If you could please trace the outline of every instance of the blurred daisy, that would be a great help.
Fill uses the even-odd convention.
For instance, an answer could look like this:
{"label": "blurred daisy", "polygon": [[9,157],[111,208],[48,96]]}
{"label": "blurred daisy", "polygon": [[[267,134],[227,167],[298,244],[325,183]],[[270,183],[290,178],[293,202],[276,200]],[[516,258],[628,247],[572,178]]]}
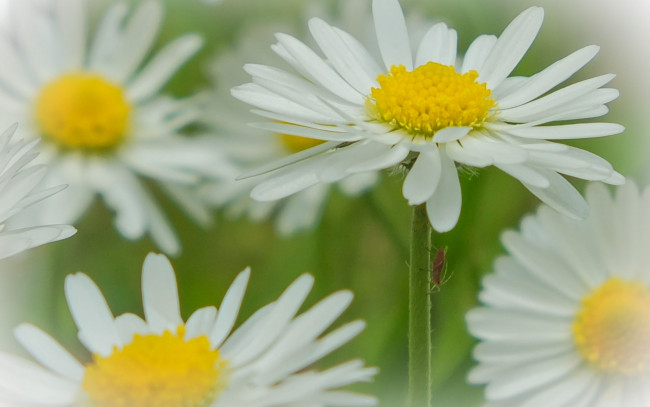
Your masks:
{"label": "blurred daisy", "polygon": [[373,12],[377,40],[383,63],[379,65],[362,44],[347,33],[316,18],[309,21],[309,28],[325,59],[295,38],[285,34],[278,34],[273,50],[298,72],[298,76],[273,67],[251,64],[244,66],[254,82],[233,88],[234,96],[262,110],[255,112],[274,121],[264,124],[265,129],[278,133],[297,135],[326,142],[247,174],[251,176],[282,168],[252,190],[252,197],[262,201],[278,199],[319,183],[338,181],[352,174],[392,167],[402,163],[410,170],[403,183],[403,195],[411,205],[426,203],[430,223],[437,231],[447,231],[454,227],[460,214],[461,193],[456,164],[483,167],[493,165],[520,180],[532,193],[557,210],[575,217],[585,217],[587,210],[583,198],[559,173],[586,179],[618,184],[624,179],[602,158],[576,148],[548,141],[606,136],[622,132],[623,126],[607,123],[585,123],[542,126],[551,122],[591,118],[605,114],[608,110],[605,104],[619,96],[616,90],[602,88],[614,75],[603,75],[548,93],[575,73],[596,55],[598,48],[594,46],[583,48],[530,77],[508,77],[529,48],[541,27],[544,12],[539,6],[528,9],[515,18],[499,38],[491,35],[480,36],[470,46],[462,62],[457,62],[457,33],[442,23],[436,24],[424,34],[415,53],[411,53],[410,41],[401,7],[397,0],[373,0]]}
{"label": "blurred daisy", "polygon": [[[216,86],[212,101],[203,119],[214,132],[219,135],[219,148],[228,158],[239,166],[241,173],[317,145],[323,141],[249,127],[245,124],[255,119],[245,104],[231,100],[230,88],[247,80],[247,74],[240,69],[247,61],[254,60],[265,62],[274,61],[274,56],[264,43],[279,29],[276,25],[262,24],[249,28],[235,48],[219,54],[210,67],[210,74]],[[317,184],[284,199],[273,202],[260,202],[249,199],[250,192],[259,182],[255,179],[237,181],[233,178],[230,182],[222,181],[204,188],[205,197],[211,204],[226,208],[228,214],[233,217],[246,216],[259,222],[273,216],[277,233],[286,236],[312,227],[320,220],[324,205],[333,189],[331,185]],[[338,190],[349,197],[358,196],[376,183],[379,174],[375,171],[353,175],[334,185]],[[359,13],[360,8],[342,7],[343,17],[347,20],[363,20],[364,15]],[[312,2],[305,4],[305,8],[312,10]]]}
{"label": "blurred daisy", "polygon": [[468,376],[472,383],[487,384],[485,392],[488,406],[519,407],[544,406],[565,407],[645,407],[650,405],[650,273],[647,266],[650,260],[650,187],[640,194],[634,182],[628,182],[612,198],[602,184],[591,184],[587,191],[587,201],[591,210],[587,221],[577,221],[568,219],[542,206],[535,215],[523,219],[520,232],[511,231],[504,233],[502,240],[510,255],[496,260],[494,274],[484,277],[480,299],[484,306],[470,311],[467,316],[470,332],[481,341],[473,352],[479,364]]}
{"label": "blurred daisy", "polygon": [[46,2],[24,0],[13,3],[12,30],[0,37],[5,61],[0,68],[0,105],[4,114],[19,119],[29,135],[43,138],[42,161],[50,165],[48,184],[70,184],[68,188],[46,207],[41,208],[32,215],[47,221],[75,223],[99,194],[115,213],[115,227],[125,238],[138,239],[148,232],[161,249],[170,254],[179,252],[179,244],[174,231],[142,179],[151,179],[202,224],[209,222],[209,213],[190,192],[200,181],[222,176],[226,169],[207,139],[181,137],[180,130],[195,120],[201,108],[198,97],[177,100],[159,95],[161,89],[174,73],[201,47],[202,39],[196,34],[185,35],[168,44],[143,66],[143,61],[155,42],[163,14],[161,3],[152,0],[141,2],[128,19],[129,6],[121,2],[113,3],[102,17],[92,42],[86,35],[87,16],[85,0],[57,0]]}
{"label": "blurred daisy", "polygon": [[250,273],[248,269],[239,274],[228,290],[219,309],[211,306],[199,309],[185,322],[181,319],[177,286],[173,269],[165,256],[150,254],[145,260],[142,276],[142,291],[145,320],[133,314],[124,314],[114,318],[97,286],[85,275],[80,273],[66,277],[65,287],[69,308],[79,331],[78,338],[94,354],[90,363],[82,365],[45,332],[30,324],[23,324],[14,331],[17,339],[42,366],[8,354],[0,354],[0,399],[14,405],[119,407],[244,406],[253,407],[276,406],[359,406],[376,404],[375,398],[336,389],[349,384],[372,379],[377,369],[364,367],[361,361],[351,361],[323,371],[305,370],[313,363],[355,337],[364,327],[364,321],[356,321],[320,336],[351,303],[352,295],[348,290],[334,293],[300,315],[295,316],[313,285],[313,277],[302,275],[275,301],[260,309],[232,333]]}
{"label": "blurred daisy", "polygon": [[34,148],[38,141],[27,142],[22,140],[12,141],[17,125],[13,125],[0,135],[0,260],[39,245],[68,238],[76,233],[76,229],[66,225],[41,225],[19,229],[8,229],[6,224],[9,219],[22,211],[26,207],[42,200],[62,190],[65,186],[43,189],[38,187],[47,172],[44,165],[35,165],[26,167],[37,155]]}

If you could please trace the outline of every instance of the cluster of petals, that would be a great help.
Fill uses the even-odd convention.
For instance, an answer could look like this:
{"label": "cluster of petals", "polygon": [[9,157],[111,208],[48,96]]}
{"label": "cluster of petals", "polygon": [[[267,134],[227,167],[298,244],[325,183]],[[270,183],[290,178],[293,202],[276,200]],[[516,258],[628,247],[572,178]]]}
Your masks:
{"label": "cluster of petals", "polygon": [[[544,202],[566,215],[584,218],[587,212],[584,199],[560,174],[620,185],[624,180],[607,161],[591,153],[554,141],[607,136],[623,131],[622,125],[607,123],[546,124],[554,122],[599,117],[608,111],[606,104],[618,96],[618,90],[603,87],[614,75],[604,75],[553,90],[588,63],[598,53],[598,47],[588,45],[529,77],[510,75],[530,47],[541,27],[544,11],[538,7],[529,8],[516,17],[500,36],[482,35],[474,39],[461,62],[457,55],[457,32],[442,23],[435,24],[422,36],[416,51],[412,53],[404,16],[398,0],[373,0],[373,15],[381,62],[377,62],[365,46],[346,32],[317,18],[309,20],[309,29],[324,57],[294,37],[284,34],[276,34],[277,43],[271,47],[297,74],[269,66],[251,64],[244,66],[254,81],[232,89],[233,96],[258,108],[255,113],[274,121],[261,124],[268,130],[325,140],[321,145],[270,164],[246,175],[250,176],[277,170],[252,191],[252,198],[265,201],[279,199],[319,183],[337,181],[356,173],[394,167],[407,161],[412,166],[403,184],[403,195],[411,205],[426,204],[431,225],[439,231],[448,231],[457,223],[461,206],[461,193],[457,165],[480,167],[494,166],[513,176]],[[477,128],[465,126],[443,128],[430,138],[420,137],[373,116],[368,108],[372,88],[378,88],[377,76],[390,72],[392,66],[403,65],[408,72],[429,62],[454,66],[459,73],[478,71],[477,82],[486,85],[495,101],[485,122]]]}
{"label": "cluster of petals", "polygon": [[[212,349],[218,349],[221,358],[228,366],[228,378],[210,405],[214,407],[237,406],[261,407],[287,405],[306,406],[353,405],[375,405],[376,398],[338,389],[351,383],[369,381],[376,373],[376,369],[367,367],[359,360],[353,360],[322,371],[310,369],[311,364],[348,342],[364,329],[365,323],[359,320],[351,322],[323,335],[325,331],[351,303],[352,293],[346,290],[334,293],[301,314],[297,315],[313,284],[313,277],[306,274],[299,277],[273,302],[259,309],[238,328],[234,328],[251,271],[247,268],[237,276],[227,291],[219,308],[209,306],[197,310],[184,322],[181,316],[175,274],[165,255],[149,254],[144,263],[142,275],[142,291],[145,320],[130,312],[114,317],[99,289],[91,279],[80,272],[66,278],[65,291],[71,314],[78,328],[78,337],[87,349],[95,355],[108,356],[130,343],[138,335],[160,335],[166,331],[176,331],[178,326],[185,326],[185,341],[198,337],[208,337]],[[21,324],[15,331],[16,338],[40,365],[10,354],[0,353],[0,399],[10,405],[77,406],[78,401],[88,399],[81,385],[87,369],[47,333],[30,324]]]}
{"label": "cluster of petals", "polygon": [[[259,25],[246,31],[231,49],[223,50],[211,61],[209,72],[214,85],[213,94],[202,120],[215,135],[216,146],[232,164],[237,166],[240,173],[253,170],[267,163],[278,160],[295,152],[285,141],[286,137],[301,139],[295,136],[287,136],[245,125],[256,118],[249,110],[249,106],[230,97],[230,88],[247,80],[248,75],[242,69],[243,65],[251,61],[258,63],[272,63],[275,59],[266,42],[278,28],[276,23]],[[202,195],[206,201],[224,210],[227,216],[235,218],[244,216],[254,221],[260,221],[272,218],[277,232],[280,236],[288,236],[314,227],[318,222],[333,190],[338,191],[349,197],[358,196],[375,185],[379,177],[377,172],[365,172],[348,177],[335,184],[316,184],[281,200],[261,202],[253,200],[249,197],[251,190],[260,182],[259,178],[217,181],[202,188]],[[347,27],[352,21],[356,24],[365,17],[366,7],[359,9],[360,4],[342,1],[340,19]],[[310,12],[318,2],[312,1],[301,6]]]}
{"label": "cluster of petals", "polygon": [[19,253],[27,249],[47,243],[68,238],[76,233],[76,229],[71,226],[63,225],[34,225],[28,228],[14,229],[7,225],[8,221],[28,207],[60,191],[64,186],[42,189],[40,185],[48,170],[42,165],[29,165],[38,156],[34,150],[38,140],[27,141],[13,139],[17,126],[13,125],[0,135],[0,259]]}

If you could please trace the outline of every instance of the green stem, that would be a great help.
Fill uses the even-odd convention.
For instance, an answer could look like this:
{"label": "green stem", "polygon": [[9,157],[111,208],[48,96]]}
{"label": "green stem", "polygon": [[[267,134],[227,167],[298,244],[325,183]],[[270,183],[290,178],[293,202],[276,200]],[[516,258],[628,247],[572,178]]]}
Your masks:
{"label": "green stem", "polygon": [[431,229],[424,204],[414,207],[412,222],[409,282],[409,381],[407,407],[429,407],[431,400],[431,281]]}

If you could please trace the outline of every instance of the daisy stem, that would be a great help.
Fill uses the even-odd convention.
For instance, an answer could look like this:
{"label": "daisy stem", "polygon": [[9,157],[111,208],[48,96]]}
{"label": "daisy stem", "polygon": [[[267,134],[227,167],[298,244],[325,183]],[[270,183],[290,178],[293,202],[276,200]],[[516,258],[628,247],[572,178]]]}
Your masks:
{"label": "daisy stem", "polygon": [[426,211],[426,206],[422,204],[414,207],[412,220],[409,283],[409,381],[407,407],[430,407],[431,397],[431,282],[431,229]]}

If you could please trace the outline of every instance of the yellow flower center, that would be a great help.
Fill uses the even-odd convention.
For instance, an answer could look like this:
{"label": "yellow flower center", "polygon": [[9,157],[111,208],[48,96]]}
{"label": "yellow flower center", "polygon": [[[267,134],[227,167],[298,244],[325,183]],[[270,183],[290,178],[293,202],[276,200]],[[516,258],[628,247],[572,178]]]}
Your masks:
{"label": "yellow flower center", "polygon": [[43,134],[63,147],[76,149],[99,150],[107,149],[117,146],[124,138],[128,127],[131,108],[125,97],[122,88],[109,82],[100,75],[82,72],[63,75],[45,86],[36,102],[36,115],[37,121]]}
{"label": "yellow flower center", "polygon": [[325,141],[321,140],[304,137],[286,134],[277,134],[277,136],[280,140],[283,145],[292,153],[296,153],[318,145],[323,143]]}
{"label": "yellow flower center", "polygon": [[650,372],[650,290],[641,283],[612,278],[583,299],[582,307],[573,324],[573,334],[579,350],[583,356],[587,360],[597,369],[606,372],[634,376],[644,373]]}
{"label": "yellow flower center", "polygon": [[167,330],[161,335],[135,335],[132,342],[120,349],[116,347],[111,355],[104,357],[93,354],[93,362],[87,366],[82,385],[92,407],[207,407],[214,401],[219,393],[227,384],[227,363],[220,359],[219,351],[211,349],[210,342],[206,336],[201,336],[188,340],[184,339],[185,328],[181,325],[175,334]]}
{"label": "yellow flower center", "polygon": [[390,74],[381,74],[376,78],[381,88],[372,88],[371,95],[367,102],[367,107],[372,115],[380,120],[419,136],[430,138],[439,130],[449,127],[459,127],[468,126],[474,128],[480,127],[486,119],[491,108],[496,106],[490,92],[485,83],[477,83],[478,74],[475,70],[462,74],[456,72],[453,66],[442,65],[434,62],[430,62],[409,72],[401,65],[391,67]]}

